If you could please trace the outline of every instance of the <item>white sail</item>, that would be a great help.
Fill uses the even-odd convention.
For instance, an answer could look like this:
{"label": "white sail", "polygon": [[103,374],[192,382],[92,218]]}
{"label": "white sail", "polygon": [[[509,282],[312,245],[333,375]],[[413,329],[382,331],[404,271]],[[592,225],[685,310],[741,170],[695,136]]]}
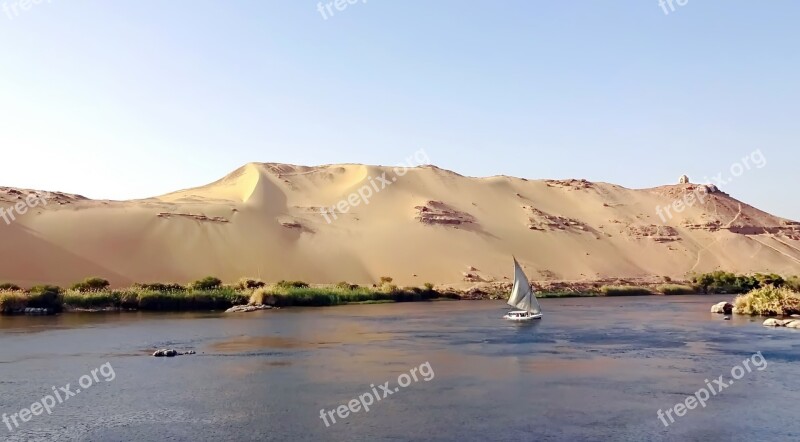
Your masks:
{"label": "white sail", "polygon": [[508,304],[521,310],[527,311],[533,314],[537,314],[541,313],[541,308],[533,293],[529,282],[526,276],[516,260],[514,258],[515,271],[514,282],[511,294],[508,301]]}

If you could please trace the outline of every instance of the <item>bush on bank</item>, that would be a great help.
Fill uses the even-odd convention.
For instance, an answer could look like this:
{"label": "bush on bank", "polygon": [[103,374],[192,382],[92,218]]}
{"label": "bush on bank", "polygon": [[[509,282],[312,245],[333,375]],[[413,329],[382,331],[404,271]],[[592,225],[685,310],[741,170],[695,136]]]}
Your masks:
{"label": "bush on bank", "polygon": [[[715,293],[736,294],[747,293],[755,289],[769,286],[776,287],[783,287],[788,282],[784,278],[776,274],[764,274],[758,273],[751,275],[738,275],[730,272],[720,271],[715,271],[709,273],[692,275],[691,281],[702,289],[703,293]],[[796,280],[795,276],[788,281]]]}
{"label": "bush on bank", "polygon": [[696,287],[686,285],[674,284],[664,284],[659,286],[657,290],[665,295],[671,296],[672,295],[685,295],[696,294],[700,292],[700,289]]}
{"label": "bush on bank", "polygon": [[796,314],[800,314],[800,293],[785,287],[766,286],[761,288],[755,289],[744,295],[737,296],[734,302],[734,312],[739,314],[769,316],[787,316]]}

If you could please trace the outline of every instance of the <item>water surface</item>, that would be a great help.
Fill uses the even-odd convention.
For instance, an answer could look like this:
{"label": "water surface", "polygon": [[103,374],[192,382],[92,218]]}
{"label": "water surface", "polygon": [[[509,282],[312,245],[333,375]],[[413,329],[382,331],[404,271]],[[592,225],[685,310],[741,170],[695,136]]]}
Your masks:
{"label": "water surface", "polygon": [[[14,413],[51,393],[51,386],[76,385],[79,378],[107,362],[114,368],[115,380],[101,381],[53,409],[52,415],[35,416],[12,433],[0,423],[0,439],[114,441],[125,440],[428,441],[488,441],[551,440],[586,441],[783,441],[800,439],[797,380],[800,373],[800,331],[763,328],[760,320],[738,317],[730,321],[708,312],[716,297],[675,297],[544,299],[545,318],[532,324],[515,324],[500,319],[505,310],[503,302],[441,302],[286,309],[234,315],[123,313],[0,318],[0,413]],[[667,427],[655,416],[658,409],[668,409],[706,385],[704,380],[730,376],[731,368],[760,350],[768,362],[766,370],[749,373],[730,387]],[[326,427],[319,410],[331,410],[388,381],[396,387],[398,376],[429,361],[435,375],[427,382],[421,378],[369,407]],[[198,351],[197,355],[167,359],[148,357],[154,349],[164,347]]]}

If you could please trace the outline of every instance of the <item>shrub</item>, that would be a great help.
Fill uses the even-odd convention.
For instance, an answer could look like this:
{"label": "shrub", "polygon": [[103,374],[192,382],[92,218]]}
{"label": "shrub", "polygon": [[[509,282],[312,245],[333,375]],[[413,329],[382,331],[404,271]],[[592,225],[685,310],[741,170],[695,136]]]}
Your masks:
{"label": "shrub", "polygon": [[266,286],[266,283],[260,280],[256,279],[245,278],[241,278],[236,285],[237,288],[241,290],[245,290],[261,288]]}
{"label": "shrub", "polygon": [[290,281],[282,280],[277,283],[276,282],[276,287],[281,288],[308,288],[309,284],[302,281]]}
{"label": "shrub", "polygon": [[757,273],[753,276],[758,282],[761,288],[765,286],[770,285],[774,287],[780,287],[784,286],[786,282],[782,276],[773,273],[771,274],[763,274]]}
{"label": "shrub", "polygon": [[629,286],[603,286],[600,290],[603,295],[608,296],[644,296],[654,294],[648,289],[643,287]]}
{"label": "shrub", "polygon": [[198,280],[191,284],[191,288],[194,290],[210,290],[219,288],[222,284],[222,280],[212,276],[208,276],[204,278],[199,280]]}
{"label": "shrub", "polygon": [[176,283],[162,284],[164,283],[136,283],[132,285],[134,289],[138,289],[164,292],[171,291],[185,291],[188,289],[184,286]]}
{"label": "shrub", "polygon": [[29,289],[29,293],[33,294],[52,293],[61,293],[62,291],[61,287],[52,285],[37,285]]}
{"label": "shrub", "polygon": [[138,306],[139,310],[160,311],[216,310],[226,309],[234,305],[246,304],[249,297],[230,288],[218,288],[211,290],[195,290],[191,292],[168,292],[140,291],[138,297]]}
{"label": "shrub", "polygon": [[744,295],[737,296],[734,302],[734,312],[741,314],[771,316],[800,314],[800,294],[785,287],[766,286],[754,290]]}
{"label": "shrub", "polygon": [[28,294],[28,300],[27,307],[34,308],[39,308],[50,309],[56,312],[62,311],[63,305],[63,299],[61,293],[58,291],[49,291],[45,291],[32,293]]}
{"label": "shrub", "polygon": [[779,275],[773,274],[737,275],[733,273],[722,271],[714,271],[714,272],[703,274],[696,274],[692,276],[692,282],[698,285],[704,293],[747,293],[755,289],[767,286],[781,287],[785,284],[785,280]]}
{"label": "shrub", "polygon": [[66,292],[63,297],[63,302],[65,307],[75,309],[91,309],[114,308],[119,308],[121,303],[119,292],[99,291],[91,291],[87,292],[73,289]]}
{"label": "shrub", "polygon": [[800,277],[796,276],[789,277],[786,281],[784,286],[796,292],[800,292]]}
{"label": "shrub", "polygon": [[75,290],[83,292],[92,291],[97,291],[102,290],[106,288],[110,285],[109,281],[101,278],[95,277],[90,277],[81,282],[77,283],[72,286],[72,290]]}
{"label": "shrub", "polygon": [[390,284],[389,282],[384,282],[381,287],[381,291],[385,293],[393,293],[398,291],[398,286],[394,284]]}
{"label": "shrub", "polygon": [[351,284],[345,281],[342,281],[337,283],[334,287],[343,290],[356,290],[360,288],[360,286],[356,284]]}
{"label": "shrub", "polygon": [[5,314],[9,314],[14,313],[23,309],[28,305],[28,296],[26,293],[19,291],[0,291],[0,313]]}
{"label": "shrub", "polygon": [[250,305],[258,305],[273,304],[272,294],[267,290],[263,288],[254,291],[250,297],[248,303]]}
{"label": "shrub", "polygon": [[694,294],[698,292],[697,288],[691,286],[674,284],[665,284],[658,287],[658,291],[666,295],[685,295]]}
{"label": "shrub", "polygon": [[393,278],[388,276],[381,276],[380,279],[380,285],[389,284],[393,282]]}
{"label": "shrub", "polygon": [[429,291],[433,291],[434,289],[434,284],[430,283],[431,282],[427,282],[425,283],[424,284],[425,290]]}
{"label": "shrub", "polygon": [[21,287],[15,284],[9,283],[3,283],[1,284],[0,285],[0,291],[22,291]]}

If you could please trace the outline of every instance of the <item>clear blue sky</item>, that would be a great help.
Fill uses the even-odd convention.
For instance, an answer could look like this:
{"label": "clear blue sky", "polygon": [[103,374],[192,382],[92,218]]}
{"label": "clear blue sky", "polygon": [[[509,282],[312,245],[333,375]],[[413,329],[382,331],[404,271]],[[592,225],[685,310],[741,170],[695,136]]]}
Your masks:
{"label": "clear blue sky", "polygon": [[[760,148],[768,162],[765,168],[753,168],[722,188],[738,198],[779,215],[799,219],[800,159],[800,1],[784,0],[765,2],[691,0],[666,16],[656,0],[570,1],[370,0],[353,4],[325,20],[312,0],[218,1],[90,1],[47,0],[17,14],[0,9],[0,159],[0,185],[69,191],[95,198],[121,199],[150,196],[210,182],[248,162],[282,162],[309,165],[346,162],[393,164],[424,147],[433,163],[469,176],[504,174],[532,178],[584,178],[638,188],[673,183],[685,172],[695,181],[727,171],[744,156]],[[19,0],[0,0],[11,7]]]}

